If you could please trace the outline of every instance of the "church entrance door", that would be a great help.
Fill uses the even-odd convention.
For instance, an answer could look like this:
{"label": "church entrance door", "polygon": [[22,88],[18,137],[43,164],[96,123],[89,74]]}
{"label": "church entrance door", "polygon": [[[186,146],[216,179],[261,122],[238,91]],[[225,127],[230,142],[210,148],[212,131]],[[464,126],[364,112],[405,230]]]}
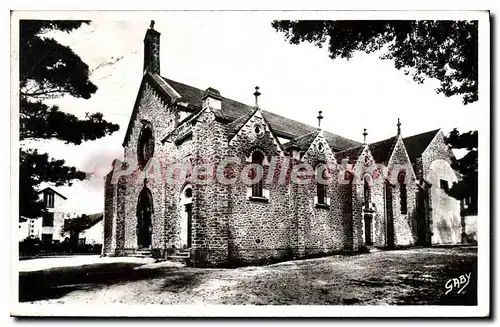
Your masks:
{"label": "church entrance door", "polygon": [[394,224],[393,211],[392,198],[393,200],[392,193],[392,187],[387,180],[385,183],[385,199],[386,221],[386,242],[387,242],[386,246],[389,248],[394,248]]}
{"label": "church entrance door", "polygon": [[192,187],[188,184],[183,190],[180,200],[181,209],[180,230],[180,248],[190,248],[192,244],[192,199],[193,201],[192,192]]}
{"label": "church entrance door", "polygon": [[185,245],[188,249],[189,248],[191,247],[192,239],[192,204],[190,203],[188,204],[186,204],[185,207],[187,217],[186,240]]}
{"label": "church entrance door", "polygon": [[150,190],[145,186],[140,193],[137,206],[137,241],[139,249],[144,248],[150,248],[151,244],[152,236],[152,226],[153,204],[152,198]]}
{"label": "church entrance door", "polygon": [[373,245],[372,234],[372,215],[370,214],[365,214],[364,217],[364,221],[365,241],[365,245],[369,246]]}

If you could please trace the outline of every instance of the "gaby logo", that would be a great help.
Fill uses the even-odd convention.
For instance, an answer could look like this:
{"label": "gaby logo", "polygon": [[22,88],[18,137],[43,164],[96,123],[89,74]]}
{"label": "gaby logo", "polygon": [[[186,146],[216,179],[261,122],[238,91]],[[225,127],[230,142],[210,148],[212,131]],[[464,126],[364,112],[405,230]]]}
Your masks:
{"label": "gaby logo", "polygon": [[450,279],[446,282],[445,287],[447,290],[445,294],[447,294],[454,290],[458,290],[456,294],[460,294],[470,282],[471,273],[468,273],[461,275],[457,278],[454,278]]}

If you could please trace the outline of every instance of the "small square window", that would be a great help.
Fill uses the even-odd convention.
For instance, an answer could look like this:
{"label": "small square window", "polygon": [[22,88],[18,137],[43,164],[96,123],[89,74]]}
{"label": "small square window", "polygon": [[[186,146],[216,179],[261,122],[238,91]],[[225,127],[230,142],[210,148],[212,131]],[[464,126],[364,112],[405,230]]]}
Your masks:
{"label": "small square window", "polygon": [[44,212],[42,218],[42,226],[45,227],[53,227],[54,225],[54,213],[52,212]]}
{"label": "small square window", "polygon": [[44,200],[45,206],[49,208],[53,208],[54,206],[54,195],[55,194],[46,192],[45,194],[44,192]]}

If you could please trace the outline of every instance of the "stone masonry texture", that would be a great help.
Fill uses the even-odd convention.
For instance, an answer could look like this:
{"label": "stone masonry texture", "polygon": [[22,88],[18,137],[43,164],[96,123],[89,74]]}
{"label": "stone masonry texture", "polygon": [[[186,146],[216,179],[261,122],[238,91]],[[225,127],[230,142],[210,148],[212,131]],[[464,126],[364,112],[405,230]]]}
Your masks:
{"label": "stone masonry texture", "polygon": [[[346,174],[343,166],[336,160],[323,131],[319,129],[302,139],[310,143],[298,152],[283,146],[258,107],[252,113],[241,117],[236,124],[227,121],[217,92],[202,99],[203,107],[194,109],[182,102],[174,92],[163,92],[151,76],[159,72],[159,34],[149,31],[153,44],[149,44],[154,65],[145,62],[145,67],[156,72],[144,74],[123,146],[123,159],[113,161],[113,169],[105,178],[103,255],[131,255],[144,249],[139,249],[138,199],[142,190],[147,189],[151,194],[151,245],[147,248],[154,256],[166,258],[181,250],[190,252],[189,265],[201,267],[230,266],[255,264],[338,253],[351,253],[366,250],[368,229],[373,246],[381,248],[411,246],[428,239],[433,243],[458,243],[461,236],[459,202],[447,196],[440,187],[444,179],[450,186],[458,179],[450,165],[453,155],[445,143],[443,133],[439,132],[423,153],[410,162],[402,137],[397,135],[386,163],[375,162],[369,144],[364,144],[353,164],[356,177]],[[242,177],[256,152],[263,155],[262,197],[252,193],[252,185]],[[141,131],[147,126],[152,132],[153,156],[143,168],[137,164]],[[315,176],[320,166],[326,168],[325,200],[319,202]],[[181,216],[187,211],[182,192],[188,187],[192,189],[191,213],[187,228]],[[405,174],[407,212],[401,209],[403,188],[397,177],[400,173]],[[389,173],[386,179],[379,166],[376,170],[366,170],[370,163],[384,165]],[[366,207],[364,179],[368,174],[370,201]],[[188,232],[191,240],[189,248],[183,249]],[[193,177],[204,175],[203,182],[193,182]],[[220,175],[235,181],[227,183],[221,180]]]}

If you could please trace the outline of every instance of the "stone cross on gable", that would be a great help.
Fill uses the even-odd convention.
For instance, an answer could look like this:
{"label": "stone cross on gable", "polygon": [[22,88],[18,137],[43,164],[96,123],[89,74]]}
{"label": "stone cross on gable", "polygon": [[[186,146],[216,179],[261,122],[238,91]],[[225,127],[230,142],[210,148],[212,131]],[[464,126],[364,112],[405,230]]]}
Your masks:
{"label": "stone cross on gable", "polygon": [[256,86],[255,88],[255,92],[253,94],[255,97],[255,107],[258,107],[258,97],[262,94],[259,91],[260,87],[259,89],[259,86]]}
{"label": "stone cross on gable", "polygon": [[367,134],[368,136],[367,130],[365,127],[363,130],[363,134],[362,134],[364,138],[364,144],[366,144],[366,140]]}
{"label": "stone cross on gable", "polygon": [[322,111],[318,111],[318,117],[317,115],[318,123],[318,128],[320,128],[321,121],[324,117],[322,115]]}
{"label": "stone cross on gable", "polygon": [[401,133],[401,125],[400,120],[398,117],[397,128],[397,135],[400,135]]}

